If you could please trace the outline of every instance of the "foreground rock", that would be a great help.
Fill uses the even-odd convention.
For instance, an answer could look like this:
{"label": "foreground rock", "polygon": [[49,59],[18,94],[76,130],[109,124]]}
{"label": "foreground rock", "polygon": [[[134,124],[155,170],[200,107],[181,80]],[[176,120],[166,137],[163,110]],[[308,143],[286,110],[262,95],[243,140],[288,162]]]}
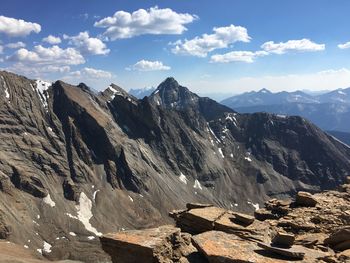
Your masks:
{"label": "foreground rock", "polygon": [[328,191],[312,195],[306,192],[298,193],[296,201],[272,199],[265,203],[264,214],[270,213],[273,217],[261,218],[261,213],[255,213],[255,218],[249,215],[209,205],[193,204],[188,204],[186,209],[173,211],[169,213],[176,223],[176,227],[166,226],[153,229],[121,232],[114,234],[105,235],[101,240],[104,250],[112,256],[113,262],[131,263],[138,262],[140,254],[144,262],[203,262],[207,260],[211,263],[233,262],[248,263],[253,262],[257,263],[302,262],[312,263],[321,262],[350,262],[350,192]]}
{"label": "foreground rock", "polygon": [[140,262],[147,263],[160,262],[158,263],[173,262],[188,262],[188,258],[193,260],[190,262],[200,261],[200,256],[196,254],[196,249],[192,246],[190,234],[181,233],[179,228],[176,228],[172,226],[161,226],[163,227],[143,230],[135,230],[125,231],[114,234],[108,234],[102,237],[101,238],[102,248],[109,254],[110,254],[114,263],[136,263]]}

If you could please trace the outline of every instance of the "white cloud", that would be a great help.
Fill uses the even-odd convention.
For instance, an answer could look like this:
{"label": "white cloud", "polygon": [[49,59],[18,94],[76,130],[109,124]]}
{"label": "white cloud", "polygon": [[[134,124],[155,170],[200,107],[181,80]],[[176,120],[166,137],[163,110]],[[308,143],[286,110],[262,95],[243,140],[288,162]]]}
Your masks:
{"label": "white cloud", "polygon": [[344,68],[339,69],[333,69],[317,72],[305,74],[274,75],[269,75],[253,77],[230,78],[214,77],[209,80],[200,82],[196,79],[191,80],[184,83],[188,87],[197,92],[213,92],[213,87],[220,87],[220,92],[227,92],[235,94],[253,90],[259,90],[262,88],[267,88],[273,92],[282,91],[291,91],[307,89],[316,91],[321,90],[333,90],[339,88],[349,87],[350,81],[350,69]]}
{"label": "white cloud", "polygon": [[145,60],[141,60],[139,61],[133,65],[125,69],[129,70],[146,71],[160,71],[169,70],[172,68],[169,66],[163,65],[163,63],[159,61],[151,61]]}
{"label": "white cloud", "polygon": [[63,49],[56,45],[48,48],[46,48],[40,45],[34,47],[33,51],[28,50],[24,48],[19,49],[12,55],[6,58],[9,61],[25,63],[31,65],[35,64],[38,65],[76,65],[85,63],[84,57],[76,49],[72,48]]}
{"label": "white cloud", "polygon": [[123,11],[118,11],[111,17],[104,18],[94,24],[95,27],[107,28],[103,35],[113,40],[122,39],[147,34],[181,34],[187,29],[184,25],[192,22],[198,17],[187,13],[177,13],[170,8],[160,9],[156,6],[147,10],[143,9],[140,9],[131,13]]}
{"label": "white cloud", "polygon": [[70,73],[71,76],[76,77],[92,79],[111,79],[114,75],[110,72],[98,69],[91,68],[87,67],[83,68],[83,69],[76,71]]}
{"label": "white cloud", "polygon": [[[4,49],[2,45],[0,45],[0,54],[4,53],[3,52],[3,48]],[[0,60],[0,62],[1,62],[1,61]]]}
{"label": "white cloud", "polygon": [[348,42],[347,42],[343,44],[340,44],[339,43],[338,48],[342,49],[346,49],[350,48],[350,41]]}
{"label": "white cloud", "polygon": [[223,27],[213,28],[214,34],[204,34],[200,37],[196,37],[190,40],[185,39],[184,41],[180,40],[174,43],[170,43],[175,46],[171,50],[175,54],[190,55],[200,57],[206,57],[208,53],[216,49],[225,48],[232,44],[236,42],[249,42],[251,38],[249,36],[246,28],[240,26],[230,25],[231,26]]}
{"label": "white cloud", "polygon": [[52,35],[50,35],[42,39],[42,41],[47,43],[52,44],[52,45],[61,43],[61,41],[60,37],[56,37]]}
{"label": "white cloud", "polygon": [[299,40],[290,40],[286,42],[275,43],[271,41],[266,42],[260,47],[267,52],[277,54],[282,54],[286,53],[290,51],[300,51],[309,52],[320,51],[325,50],[325,44],[320,44],[310,41],[312,40],[306,39],[303,39]]}
{"label": "white cloud", "polygon": [[28,35],[32,32],[38,33],[41,31],[41,27],[38,23],[27,22],[21,19],[9,18],[10,17],[0,16],[0,33],[6,34],[7,35],[11,37],[23,37]]}
{"label": "white cloud", "polygon": [[88,32],[86,31],[84,32],[80,32],[78,35],[74,36],[70,36],[64,35],[64,39],[68,39],[70,44],[76,46],[83,54],[100,55],[105,55],[109,53],[110,51],[106,46],[100,39],[96,38],[90,37]]}
{"label": "white cloud", "polygon": [[259,51],[255,52],[249,51],[234,51],[223,54],[216,54],[212,56],[210,62],[215,63],[223,63],[238,62],[253,63],[256,58],[259,57],[268,55],[268,53],[264,51]]}
{"label": "white cloud", "polygon": [[21,48],[22,48],[26,46],[26,44],[22,42],[17,42],[15,43],[9,43],[5,45],[7,46],[5,47],[14,49]]}

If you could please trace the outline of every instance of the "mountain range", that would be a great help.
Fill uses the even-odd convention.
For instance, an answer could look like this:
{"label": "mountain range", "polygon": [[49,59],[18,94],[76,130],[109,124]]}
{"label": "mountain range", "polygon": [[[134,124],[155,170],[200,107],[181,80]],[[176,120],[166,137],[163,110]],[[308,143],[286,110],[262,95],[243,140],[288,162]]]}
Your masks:
{"label": "mountain range", "polygon": [[221,101],[221,103],[241,113],[266,112],[283,115],[296,115],[301,116],[311,121],[326,131],[350,132],[350,88],[345,89],[340,89],[324,93],[320,95],[311,95],[301,91],[290,92],[282,91],[284,92],[273,93],[266,89],[262,89],[257,92],[253,91],[234,96]]}
{"label": "mountain range", "polygon": [[0,70],[0,237],[24,246],[50,259],[69,259],[87,262],[101,262],[109,256],[103,252],[97,239],[101,234],[120,230],[150,227],[170,222],[167,212],[182,207],[189,202],[210,203],[238,211],[253,212],[270,197],[287,197],[301,190],[316,191],[336,187],[344,181],[350,170],[350,148],[302,117],[294,116],[281,116],[268,113],[241,114],[207,97],[201,97],[182,86],[173,78],[167,78],[148,96],[138,99],[115,84],[109,85],[104,91],[96,93],[83,83],[76,86],[60,81],[49,83],[28,78]]}

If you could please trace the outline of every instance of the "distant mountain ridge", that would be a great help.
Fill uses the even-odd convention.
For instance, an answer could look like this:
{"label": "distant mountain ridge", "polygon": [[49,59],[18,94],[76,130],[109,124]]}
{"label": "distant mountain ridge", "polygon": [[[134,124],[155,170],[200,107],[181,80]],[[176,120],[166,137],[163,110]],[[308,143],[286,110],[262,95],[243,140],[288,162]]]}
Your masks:
{"label": "distant mountain ridge", "polygon": [[263,89],[257,92],[248,92],[225,99],[221,103],[241,113],[267,112],[269,113],[289,115],[295,115],[304,117],[313,122],[324,130],[333,131],[350,132],[350,88],[339,89],[319,95],[311,95],[301,91],[289,92],[284,91],[282,92],[273,93],[266,89]]}
{"label": "distant mountain ridge", "polygon": [[146,88],[134,89],[130,89],[128,93],[131,95],[135,96],[136,98],[141,99],[145,97],[146,96],[148,96],[155,90],[157,89],[154,87],[144,87]]}

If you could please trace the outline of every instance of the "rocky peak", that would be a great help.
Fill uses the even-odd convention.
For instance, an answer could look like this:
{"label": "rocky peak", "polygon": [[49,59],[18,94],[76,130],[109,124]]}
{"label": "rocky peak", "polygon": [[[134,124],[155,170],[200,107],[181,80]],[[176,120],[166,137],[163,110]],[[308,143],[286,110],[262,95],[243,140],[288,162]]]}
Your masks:
{"label": "rocky peak", "polygon": [[114,100],[113,99],[116,97],[121,97],[130,101],[137,101],[137,98],[129,94],[129,93],[119,86],[112,83],[104,90],[104,91],[100,93],[101,96],[108,101]]}
{"label": "rocky peak", "polygon": [[189,91],[189,89],[180,85],[173,77],[169,77],[160,84],[155,91],[151,94],[150,99],[157,105],[161,105],[166,108],[170,109],[174,109],[183,110],[189,107],[195,106],[198,102],[199,97],[195,94]]}
{"label": "rocky peak", "polygon": [[262,90],[261,88],[258,92],[258,93],[271,94],[271,91],[267,90],[269,89],[264,88]]}

